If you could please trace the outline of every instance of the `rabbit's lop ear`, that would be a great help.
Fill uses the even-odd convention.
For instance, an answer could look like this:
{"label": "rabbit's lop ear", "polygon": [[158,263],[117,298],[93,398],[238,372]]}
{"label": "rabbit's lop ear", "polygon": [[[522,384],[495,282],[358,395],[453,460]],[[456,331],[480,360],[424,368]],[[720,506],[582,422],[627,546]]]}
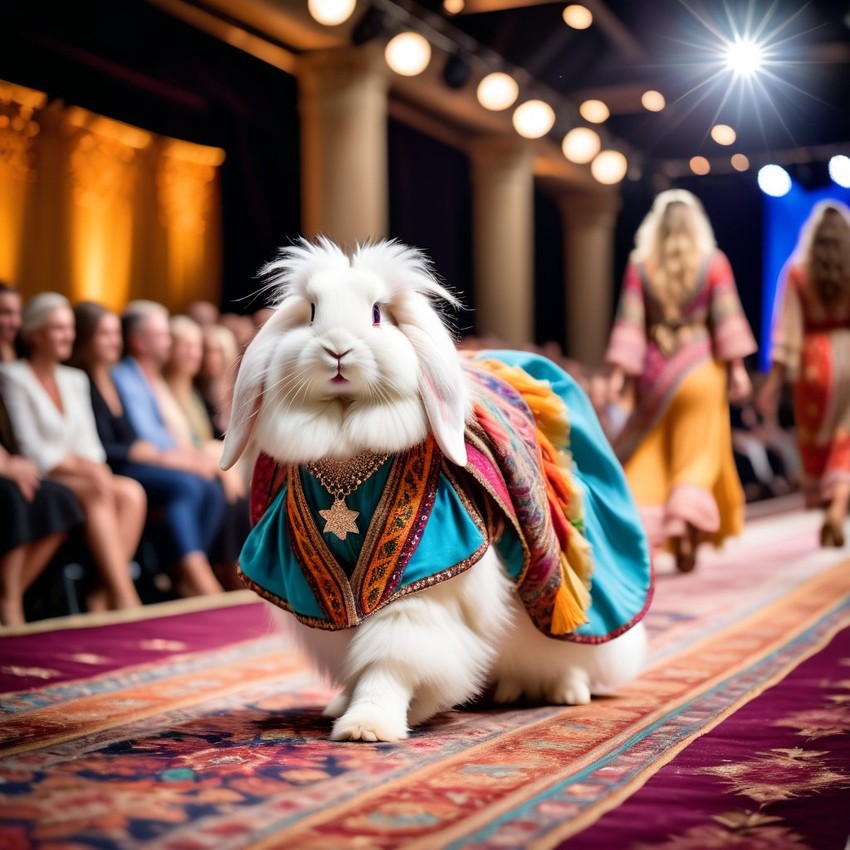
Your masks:
{"label": "rabbit's lop ear", "polygon": [[385,280],[391,290],[391,308],[399,328],[406,336],[416,352],[419,368],[419,392],[431,430],[443,454],[456,465],[466,466],[467,456],[464,435],[468,403],[466,387],[459,356],[452,337],[432,303],[442,301],[456,307],[460,306],[459,300],[447,289],[440,284],[432,271],[430,263],[423,253],[393,240],[359,247],[353,258],[353,266],[366,268]]}
{"label": "rabbit's lop ear", "polygon": [[463,467],[468,463],[464,436],[467,407],[467,395],[459,357],[453,341],[440,318],[433,310],[425,297],[419,296],[423,302],[414,321],[401,323],[399,327],[411,342],[418,356],[420,372],[420,393],[430,426],[437,443],[445,456],[456,465]]}
{"label": "rabbit's lop ear", "polygon": [[290,298],[284,300],[256,334],[242,357],[234,386],[230,421],[224,440],[224,445],[220,464],[223,469],[228,469],[236,463],[248,447],[261,408],[271,360],[280,337],[291,324],[301,308],[300,299]]}

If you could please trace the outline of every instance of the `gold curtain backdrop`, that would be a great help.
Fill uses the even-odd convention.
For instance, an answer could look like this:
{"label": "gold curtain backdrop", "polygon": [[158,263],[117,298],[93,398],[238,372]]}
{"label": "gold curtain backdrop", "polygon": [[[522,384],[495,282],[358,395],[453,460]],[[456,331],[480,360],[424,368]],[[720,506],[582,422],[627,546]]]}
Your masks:
{"label": "gold curtain backdrop", "polygon": [[221,284],[221,218],[218,170],[225,157],[222,150],[157,135],[58,101],[47,104],[46,94],[0,81],[0,278],[19,286],[25,298],[44,290],[62,291],[74,302],[91,298],[119,312],[131,298],[153,298],[177,313],[195,299],[218,301]]}

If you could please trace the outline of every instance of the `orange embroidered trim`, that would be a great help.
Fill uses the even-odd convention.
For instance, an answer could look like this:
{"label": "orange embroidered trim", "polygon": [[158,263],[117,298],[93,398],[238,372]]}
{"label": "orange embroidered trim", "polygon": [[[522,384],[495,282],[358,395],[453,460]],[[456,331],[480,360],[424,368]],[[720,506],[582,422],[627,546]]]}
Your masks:
{"label": "orange embroidered trim", "polygon": [[326,544],[316,524],[304,493],[298,467],[289,470],[286,506],[290,542],[294,555],[320,606],[334,629],[356,625],[388,601],[399,586],[406,566],[421,537],[433,507],[442,458],[434,440],[430,439],[394,459],[380,500],[370,520],[361,551],[350,580]]}
{"label": "orange embroidered trim", "polygon": [[353,610],[352,597],[347,577],[322,539],[314,522],[302,488],[298,468],[290,466],[286,499],[286,510],[291,544],[296,561],[302,566],[302,570],[318,602],[330,621],[337,627],[345,627],[357,621]]}
{"label": "orange embroidered trim", "polygon": [[432,509],[437,487],[437,479],[442,458],[433,439],[429,438],[426,442],[411,449],[399,464],[394,465],[385,487],[385,503],[388,509],[386,517],[379,511],[371,524],[352,581],[352,586],[359,589],[359,608],[363,617],[373,613],[393,592],[400,582],[405,568],[420,538]]}

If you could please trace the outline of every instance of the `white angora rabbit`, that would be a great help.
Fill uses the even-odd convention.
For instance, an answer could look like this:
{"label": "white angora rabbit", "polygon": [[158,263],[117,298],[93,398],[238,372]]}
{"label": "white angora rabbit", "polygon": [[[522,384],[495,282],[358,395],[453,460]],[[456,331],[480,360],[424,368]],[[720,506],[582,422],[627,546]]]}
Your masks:
{"label": "white angora rabbit", "polygon": [[264,269],[278,293],[275,310],[248,348],[240,365],[222,465],[227,468],[248,451],[257,456],[252,485],[254,526],[240,557],[243,581],[263,597],[291,614],[305,648],[342,691],[325,710],[335,720],[331,737],[339,740],[396,741],[434,714],[467,702],[490,686],[497,702],[527,698],[561,704],[587,703],[593,694],[610,694],[641,672],[646,653],[643,623],[652,588],[649,551],[623,477],[585,395],[563,371],[546,359],[522,352],[459,353],[434,304],[457,300],[437,282],[423,254],[393,241],[361,246],[350,257],[328,240],[287,247]]}

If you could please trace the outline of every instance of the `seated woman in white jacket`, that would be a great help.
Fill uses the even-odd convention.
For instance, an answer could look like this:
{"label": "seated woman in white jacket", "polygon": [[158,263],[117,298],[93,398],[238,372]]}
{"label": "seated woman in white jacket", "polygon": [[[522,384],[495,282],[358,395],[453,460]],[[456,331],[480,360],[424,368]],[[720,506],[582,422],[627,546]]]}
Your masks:
{"label": "seated woman in white jacket", "polygon": [[138,545],[146,515],[146,498],[141,486],[133,480],[113,474],[105,462],[105,453],[98,436],[91,406],[88,378],[83,371],[60,364],[71,354],[75,331],[73,310],[67,299],[58,293],[46,292],[33,297],[23,306],[20,339],[26,354],[24,359],[0,365],[0,387],[21,453],[33,461],[41,473],[69,488],[81,503],[85,517],[85,539],[103,584],[102,592],[89,596],[89,607],[125,608],[139,606],[141,602],[132,580],[129,565]]}

